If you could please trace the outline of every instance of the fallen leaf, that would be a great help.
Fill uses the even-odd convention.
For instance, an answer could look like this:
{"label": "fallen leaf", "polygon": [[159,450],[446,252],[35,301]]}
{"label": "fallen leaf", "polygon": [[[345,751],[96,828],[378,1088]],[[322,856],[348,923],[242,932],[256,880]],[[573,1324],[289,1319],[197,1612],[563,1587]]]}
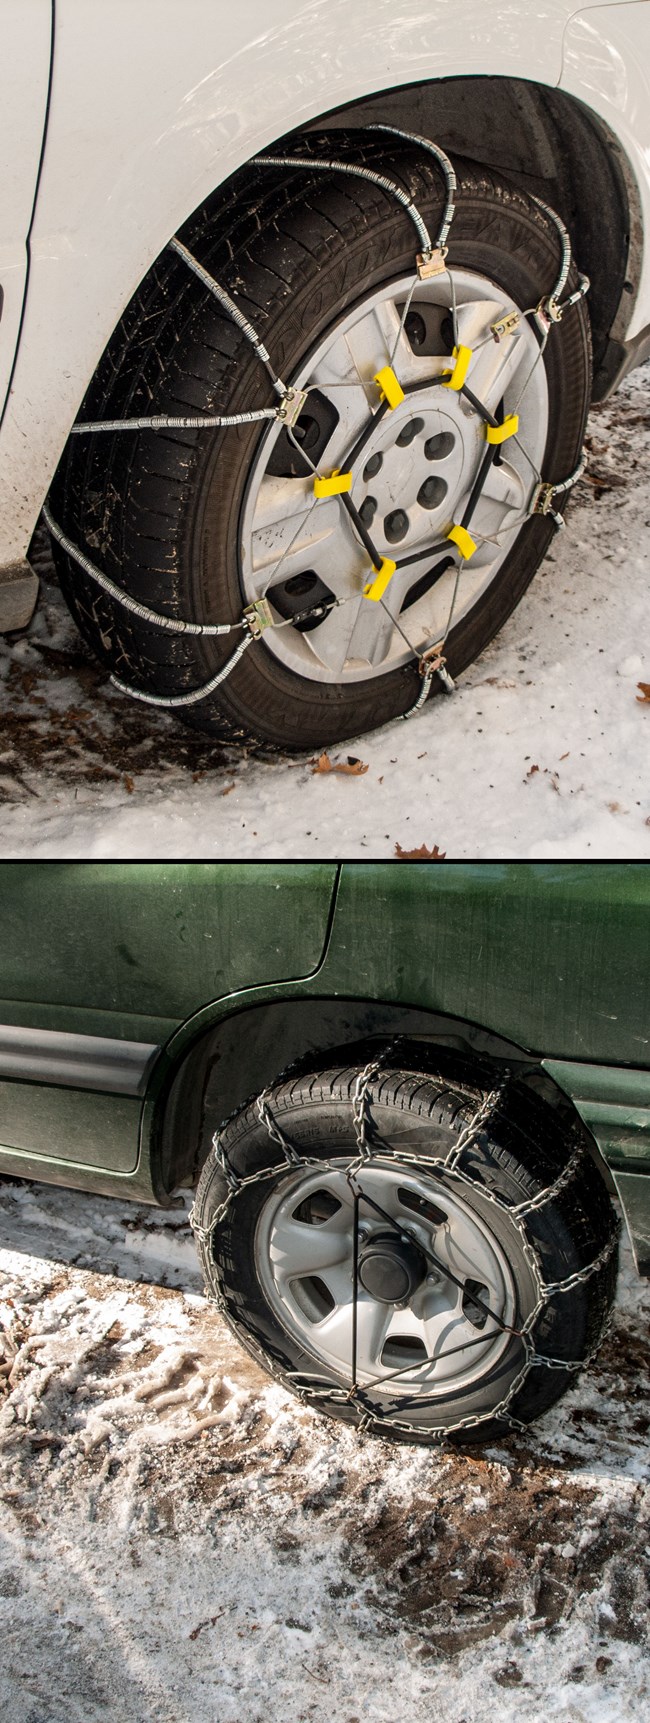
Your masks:
{"label": "fallen leaf", "polygon": [[650,703],[650,684],[639,682],[636,686],[641,690],[641,694],[636,696],[638,703]]}
{"label": "fallen leaf", "polygon": [[431,850],[423,844],[418,848],[410,850],[402,849],[400,844],[396,843],[394,853],[397,859],[403,861],[412,861],[416,860],[425,861],[441,861],[445,859],[447,853],[441,851],[435,843]]}
{"label": "fallen leaf", "polygon": [[236,787],[236,783],[234,780],[232,783],[225,786],[222,790],[221,795],[225,796],[232,792]]}
{"label": "fallen leaf", "polygon": [[128,774],[124,774],[124,784],[128,794],[134,793],[135,786],[133,778]]}
{"label": "fallen leaf", "polygon": [[561,761],[564,760],[569,757],[570,751],[568,751],[559,757]]}
{"label": "fallen leaf", "polygon": [[347,756],[347,761],[331,761],[327,752],[323,752],[316,760],[311,762],[312,772],[320,774],[335,773],[346,775],[364,775],[368,770],[368,765],[363,763],[360,759],[351,756]]}
{"label": "fallen leaf", "polygon": [[225,1610],[221,1610],[218,1614],[201,1622],[190,1632],[188,1637],[191,1641],[195,1641],[199,1634],[207,1627],[213,1627],[220,1618],[225,1614]]}
{"label": "fallen leaf", "polygon": [[526,774],[526,779],[530,779],[535,774],[539,773],[539,768],[538,764],[534,764],[533,763]]}

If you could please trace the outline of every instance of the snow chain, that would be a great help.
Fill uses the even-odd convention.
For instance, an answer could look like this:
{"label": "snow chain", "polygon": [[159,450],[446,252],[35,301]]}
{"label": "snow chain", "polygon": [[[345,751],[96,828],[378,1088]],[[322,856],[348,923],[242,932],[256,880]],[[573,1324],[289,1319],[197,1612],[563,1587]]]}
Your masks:
{"label": "snow chain", "polygon": [[[381,603],[418,664],[422,684],[407,719],[425,704],[435,675],[449,694],[456,688],[446,668],[444,649],[452,624],[460,573],[477,548],[468,529],[499,446],[518,431],[518,414],[512,414],[501,425],[472,392],[467,382],[473,352],[458,343],[453,279],[447,264],[447,241],[455,212],[456,175],[446,152],[423,136],[391,125],[372,124],[367,132],[388,134],[413,143],[435,159],[445,183],[446,203],[435,241],[413,199],[392,180],[370,168],[310,155],[253,157],[253,165],[345,174],[376,184],[406,211],[416,232],[420,249],[416,253],[414,282],[445,274],[449,277],[455,343],[449,371],[416,387],[430,389],[436,382],[462,393],[484,424],[487,450],[461,522],[455,523],[445,538],[418,555],[417,560],[454,549],[460,553],[451,605],[443,636],[424,650],[416,648],[386,604],[384,594],[399,563],[381,557],[350,498],[354,463],[378,414],[398,406],[406,397],[390,363],[375,376],[381,403],[370,415],[368,426],[335,474],[322,474],[313,466],[315,496],[337,496],[370,558],[371,568],[362,592],[368,600]],[[183,707],[204,700],[229,676],[249,646],[268,628],[279,628],[327,615],[331,609],[360,595],[324,602],[279,622],[266,596],[245,607],[238,622],[208,625],[174,618],[139,603],[101,572],[55,522],[48,508],[43,509],[46,526],[68,556],[115,601],[144,621],[172,633],[215,637],[243,630],[244,638],[216,675],[198,688],[176,697],[149,694],[112,675],[110,680],[120,691],[142,702],[167,708]],[[275,371],[272,360],[257,331],[222,286],[176,236],[168,244],[241,331],[268,374],[279,404],[235,415],[160,415],[75,423],[71,435],[186,429],[232,428],[265,421],[278,421],[291,437],[311,391],[288,387]],[[530,311],[508,313],[490,327],[496,343],[510,336],[525,317],[533,316],[542,337],[540,354],[552,328],[589,289],[589,278],[579,274],[577,289],[561,301],[573,260],[569,235],[561,217],[538,197],[532,199],[557,229],[562,249],[559,273],[553,290]],[[554,504],[555,498],[576,484],[584,469],[584,457],[574,473],[561,483],[536,481],[525,517],[544,515],[559,529],[565,524]]]}
{"label": "snow chain", "polygon": [[[353,1345],[352,1380],[349,1389],[323,1374],[287,1371],[280,1357],[247,1334],[247,1342],[265,1369],[289,1381],[299,1400],[337,1406],[352,1405],[359,1414],[358,1429],[380,1435],[391,1432],[442,1443],[454,1434],[499,1420],[516,1432],[529,1428],[510,1410],[532,1369],[539,1368],[574,1373],[589,1366],[600,1347],[602,1336],[586,1358],[574,1360],[556,1358],[537,1351],[533,1330],[552,1299],[585,1283],[609,1261],[618,1243],[619,1223],[604,1246],[587,1266],[556,1282],[545,1282],[539,1252],[525,1225],[526,1219],[554,1201],[569,1187],[587,1151],[577,1131],[569,1161],[551,1184],[513,1207],[505,1203],[460,1165],[467,1150],[502,1110],[510,1079],[508,1070],[493,1090],[485,1094],[445,1159],[435,1160],[403,1150],[396,1152],[382,1141],[372,1119],[373,1083],[399,1044],[399,1036],[359,1073],[352,1098],[352,1115],[358,1153],[349,1163],[346,1175],[355,1200],[355,1264],[358,1259],[358,1207],[363,1201],[404,1238],[412,1238],[407,1224],[399,1223],[367,1196],[359,1182],[364,1168],[377,1159],[423,1168],[442,1190],[449,1187],[480,1188],[481,1199],[503,1213],[516,1227],[536,1291],[535,1305],[520,1329],[511,1327],[489,1310],[493,1321],[522,1345],[522,1363],[503,1399],[486,1413],[469,1415],[449,1425],[424,1428],[383,1410],[357,1381]],[[276,1179],[283,1163],[279,1161],[243,1178],[234,1173],[220,1139],[228,1119],[212,1137],[212,1157],[226,1181],[227,1193],[207,1229],[197,1222],[193,1205],[188,1219],[196,1239],[216,1269],[212,1238],[241,1192],[253,1185]],[[341,1171],[341,1162],[298,1153],[288,1141],[271,1111],[265,1089],[254,1102],[257,1115],[287,1166]],[[236,1322],[236,1312],[223,1288],[207,1294],[223,1316]],[[419,1399],[420,1408],[436,1403],[434,1397]],[[358,1295],[358,1280],[355,1273],[354,1302]],[[419,1239],[412,1240],[429,1256]],[[391,1378],[383,1375],[382,1386]]]}

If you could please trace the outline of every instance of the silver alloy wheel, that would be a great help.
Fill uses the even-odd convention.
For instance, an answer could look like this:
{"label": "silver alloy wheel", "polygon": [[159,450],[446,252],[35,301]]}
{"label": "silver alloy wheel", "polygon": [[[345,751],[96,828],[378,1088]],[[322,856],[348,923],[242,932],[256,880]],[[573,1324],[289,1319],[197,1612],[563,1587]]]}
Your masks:
{"label": "silver alloy wheel", "polygon": [[[391,361],[401,384],[423,386],[381,418],[355,466],[352,499],[369,526],[378,552],[394,560],[424,551],[460,521],[486,448],[482,423],[471,404],[455,391],[425,384],[449,367],[449,343],[438,335],[450,305],[449,279],[444,275],[416,285],[408,317],[419,318],[431,356],[422,356],[400,325],[413,287],[413,277],[398,280],[369,296],[333,329],[292,381],[298,387],[316,390],[335,407],[339,418],[322,454],[321,471],[338,468],[380,399],[372,376]],[[241,582],[247,603],[286,590],[303,591],[302,609],[308,606],[315,576],[341,604],[308,633],[291,626],[269,630],[263,637],[268,650],[300,676],[325,683],[360,682],[393,671],[412,656],[392,617],[398,617],[408,640],[421,649],[442,637],[449,616],[458,562],[456,553],[428,591],[408,602],[416,584],[445,557],[426,557],[395,573],[385,596],[389,610],[362,597],[370,572],[369,558],[337,497],[314,500],[312,477],[281,477],[269,471],[282,430],[275,426],[264,437],[251,471],[242,519],[240,545]],[[453,269],[459,341],[474,350],[467,384],[489,410],[519,411],[519,438],[508,440],[489,474],[470,529],[479,549],[462,570],[454,610],[454,625],[468,613],[496,576],[521,527],[544,455],[548,425],[548,391],[538,340],[529,319],[497,344],[490,332],[491,323],[519,307],[492,281],[470,271]]]}
{"label": "silver alloy wheel", "polygon": [[[401,1166],[374,1158],[357,1176],[364,1191],[395,1221],[408,1229],[407,1249],[400,1247],[398,1234],[385,1223],[361,1202],[357,1334],[357,1381],[382,1393],[394,1388],[414,1400],[448,1395],[477,1383],[494,1368],[511,1340],[473,1301],[477,1296],[502,1323],[513,1324],[516,1306],[512,1273],[502,1249],[490,1227],[466,1201],[459,1186],[442,1189],[410,1165]],[[255,1240],[256,1269],[266,1299],[284,1328],[317,1359],[322,1369],[350,1382],[353,1344],[354,1238],[354,1202],[344,1163],[335,1167],[327,1164],[300,1171],[267,1199],[258,1221]],[[421,1251],[408,1242],[413,1239],[439,1259],[443,1268],[434,1270]],[[463,1285],[462,1291],[443,1271],[446,1266]]]}

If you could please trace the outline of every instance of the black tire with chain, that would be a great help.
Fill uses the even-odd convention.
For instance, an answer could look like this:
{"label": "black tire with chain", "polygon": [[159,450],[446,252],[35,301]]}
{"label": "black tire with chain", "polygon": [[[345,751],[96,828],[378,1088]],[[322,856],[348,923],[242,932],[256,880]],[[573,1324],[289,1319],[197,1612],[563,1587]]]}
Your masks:
{"label": "black tire with chain", "polygon": [[[149,607],[205,623],[238,621],[243,603],[238,564],[239,526],[247,479],[263,430],[254,426],[235,430],[146,432],[70,439],[54,483],[50,502],[57,522],[106,574]],[[413,270],[417,241],[410,219],[388,194],[367,182],[311,171],[307,162],[294,171],[246,168],[187,223],[180,236],[253,320],[286,382],[335,322],[378,287]],[[111,339],[80,410],[79,419],[249,410],[274,402],[269,380],[241,333],[174,253],[166,250],[148,274]],[[336,685],[301,678],[269,652],[263,639],[254,644],[213,696],[178,713],[185,722],[216,735],[278,744],[289,750],[323,746],[381,724],[411,707],[421,685],[415,665],[407,665],[369,681]],[[448,262],[488,275],[523,308],[537,303],[557,279],[560,246],[556,228],[531,200],[484,169],[458,165],[460,181]],[[53,552],[63,590],[76,621],[101,661],[133,687],[170,697],[198,688],[229,658],[241,634],[219,640],[173,637],[133,617],[100,590],[54,541]],[[562,481],[575,469],[581,448],[591,387],[588,314],[581,300],[551,333],[544,360],[549,388],[549,422],[544,478]],[[491,585],[450,634],[447,659],[452,675],[469,665],[497,633],[526,590],[553,537],[548,519],[528,520]],[[336,153],[396,176],[412,193],[434,234],[443,204],[440,178],[431,160],[390,140],[336,133]],[[314,153],[331,153],[332,136],[310,140]]]}
{"label": "black tire with chain", "polygon": [[[277,1175],[238,1191],[209,1239],[196,1233],[207,1287],[243,1345],[290,1390],[296,1390],[295,1375],[323,1375],[322,1361],[283,1327],[264,1294],[256,1261],[256,1231],[264,1205],[294,1175],[250,1102],[229,1120],[220,1135],[221,1148],[238,1180],[277,1165]],[[572,1290],[554,1295],[534,1326],[535,1349],[549,1357],[574,1361],[589,1358],[598,1343],[614,1297],[616,1278],[616,1219],[605,1184],[588,1152],[583,1153],[566,1189],[526,1218],[526,1233],[538,1255],[544,1284],[552,1284],[586,1268],[611,1243],[611,1254],[601,1267]],[[462,1167],[473,1183],[462,1187],[463,1198],[490,1229],[506,1256],[516,1289],[517,1311],[514,1327],[524,1321],[536,1302],[535,1285],[518,1230],[505,1209],[486,1202],[486,1193],[508,1206],[530,1200],[555,1182],[576,1146],[575,1137],[549,1105],[516,1080],[508,1085],[507,1098],[464,1153]],[[472,1116],[491,1082],[447,1055],[430,1059],[420,1051],[410,1058],[400,1049],[401,1070],[391,1065],[372,1079],[369,1140],[378,1156],[383,1144],[443,1160]],[[281,1078],[267,1093],[271,1114],[298,1154],[348,1160],[356,1151],[352,1106],[360,1066],[355,1064]],[[448,1426],[478,1413],[482,1424],[455,1439],[480,1442],[507,1433],[508,1423],[489,1416],[507,1393],[523,1362],[522,1343],[514,1337],[503,1356],[466,1390],[437,1398],[427,1417],[432,1426]],[[532,1368],[511,1405],[512,1416],[526,1425],[551,1406],[575,1380],[575,1370]],[[196,1227],[208,1231],[228,1193],[226,1178],[212,1151],[200,1177],[194,1213]],[[330,1415],[357,1423],[360,1410],[349,1404],[319,1400],[313,1405]],[[378,1428],[383,1435],[405,1439],[386,1419]],[[410,1413],[402,1408],[393,1415],[408,1422]],[[424,1428],[415,1440],[429,1440]]]}

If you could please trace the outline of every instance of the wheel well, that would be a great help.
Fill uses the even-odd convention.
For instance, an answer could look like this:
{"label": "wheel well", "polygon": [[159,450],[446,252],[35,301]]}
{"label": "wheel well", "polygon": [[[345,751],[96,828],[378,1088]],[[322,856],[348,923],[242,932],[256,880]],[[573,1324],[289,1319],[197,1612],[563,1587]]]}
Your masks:
{"label": "wheel well", "polygon": [[[589,301],[594,357],[593,399],[602,399],[613,386],[627,358],[624,341],[639,281],[642,258],[642,225],[638,189],[632,169],[615,135],[575,98],[553,88],[517,79],[478,76],[442,79],[389,89],[328,112],[267,144],[269,149],[288,148],[307,131],[353,128],[381,120],[415,131],[439,143],[452,157],[495,170],[518,188],[536,194],[558,211],[568,227],[578,267],[590,276]],[[188,227],[200,213],[212,213],[245,191],[247,167],[244,163],[183,219],[180,228]],[[108,344],[107,352],[118,331],[128,328],[131,300]],[[135,290],[134,301],[158,267],[159,258]]]}
{"label": "wheel well", "polygon": [[299,998],[250,1007],[235,1012],[202,1035],[184,1057],[159,1101],[153,1139],[153,1153],[163,1188],[169,1194],[180,1187],[195,1184],[208,1153],[215,1128],[294,1061],[343,1047],[351,1049],[369,1038],[384,1040],[403,1035],[517,1068],[520,1076],[573,1123],[579,1122],[572,1104],[525,1050],[472,1023],[423,1010],[363,1000]]}
{"label": "wheel well", "polygon": [[453,78],[392,89],[322,116],[300,130],[347,127],[382,120],[423,134],[454,155],[499,172],[521,189],[539,195],[556,209],[568,226],[578,267],[588,274],[592,284],[589,299],[594,355],[594,399],[601,399],[611,387],[621,362],[622,346],[641,267],[641,228],[636,181],[618,141],[602,121],[571,96],[552,88],[517,79],[478,76]]}

